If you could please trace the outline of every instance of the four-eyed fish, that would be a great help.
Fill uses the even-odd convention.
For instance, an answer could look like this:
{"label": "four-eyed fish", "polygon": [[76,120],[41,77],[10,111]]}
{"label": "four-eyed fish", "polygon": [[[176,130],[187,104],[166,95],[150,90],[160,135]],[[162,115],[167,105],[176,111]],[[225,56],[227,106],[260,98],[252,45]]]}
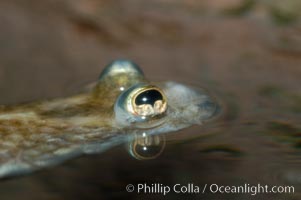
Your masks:
{"label": "four-eyed fish", "polygon": [[[0,106],[0,178],[19,174],[28,173],[41,168],[57,164],[67,159],[83,154],[98,153],[121,143],[129,142],[130,153],[139,159],[145,150],[147,156],[152,158],[153,154],[147,155],[147,148],[153,146],[164,144],[157,136],[163,133],[175,131],[188,127],[194,124],[199,124],[215,115],[218,106],[204,91],[194,89],[179,83],[171,82],[152,83],[146,80],[140,68],[135,64],[126,60],[115,60],[104,69],[95,85],[89,90],[70,97],[11,106]],[[163,149],[158,147],[158,153]]]}

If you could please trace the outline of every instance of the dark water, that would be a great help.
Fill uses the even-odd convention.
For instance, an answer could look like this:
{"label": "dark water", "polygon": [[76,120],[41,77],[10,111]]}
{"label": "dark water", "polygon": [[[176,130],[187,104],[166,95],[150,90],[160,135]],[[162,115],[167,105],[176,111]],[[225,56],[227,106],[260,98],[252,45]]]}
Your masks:
{"label": "dark water", "polygon": [[296,200],[301,198],[301,77],[301,33],[300,18],[297,6],[292,6],[293,11],[287,10],[276,4],[262,4],[257,1],[236,1],[250,3],[233,9],[225,0],[215,4],[210,1],[179,3],[160,1],[149,2],[137,1],[119,1],[113,4],[106,1],[66,1],[62,3],[47,1],[42,3],[31,0],[24,4],[13,1],[0,1],[0,23],[1,27],[0,66],[1,103],[10,103],[66,95],[66,89],[73,88],[95,79],[105,64],[118,57],[134,59],[144,70],[150,80],[172,80],[205,88],[216,97],[224,110],[218,118],[201,126],[195,126],[176,133],[166,134],[166,147],[159,157],[149,160],[137,160],[128,154],[126,144],[115,147],[99,155],[84,156],[67,162],[62,165],[48,169],[26,176],[0,181],[0,200],[13,199],[58,199],[163,199],[163,194],[139,194],[126,192],[126,185],[131,184],[159,184],[172,187],[176,184],[186,185],[190,183],[203,189],[204,185],[237,186],[245,185],[294,186],[294,193],[238,194],[214,194],[208,190],[199,194],[179,194],[172,192],[165,196],[166,199],[276,199]]}

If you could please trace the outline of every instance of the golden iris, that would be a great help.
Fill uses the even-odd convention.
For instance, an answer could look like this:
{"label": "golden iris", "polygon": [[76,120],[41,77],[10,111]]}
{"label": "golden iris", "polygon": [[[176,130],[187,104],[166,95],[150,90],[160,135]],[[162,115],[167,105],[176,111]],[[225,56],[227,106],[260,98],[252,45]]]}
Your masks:
{"label": "golden iris", "polygon": [[138,115],[144,117],[154,116],[164,114],[167,108],[167,105],[166,98],[164,94],[160,89],[155,86],[146,86],[144,87],[138,88],[131,93],[128,99],[127,106],[128,111],[129,111],[135,115]]}

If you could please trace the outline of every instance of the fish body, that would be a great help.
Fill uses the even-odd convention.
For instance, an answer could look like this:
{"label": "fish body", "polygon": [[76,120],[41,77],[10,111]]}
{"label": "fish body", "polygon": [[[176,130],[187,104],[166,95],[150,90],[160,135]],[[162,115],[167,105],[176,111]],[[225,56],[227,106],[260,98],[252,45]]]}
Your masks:
{"label": "fish body", "polygon": [[137,135],[142,135],[142,138],[151,137],[156,137],[152,139],[156,144],[160,143],[155,135],[179,130],[195,124],[199,124],[215,115],[218,107],[214,100],[204,91],[194,89],[179,83],[171,82],[152,83],[145,78],[141,69],[135,64],[126,60],[117,60],[108,65],[101,74],[96,84],[90,89],[74,96],[11,106],[0,106],[0,178],[27,173],[46,167],[58,164],[65,160],[82,154],[97,153],[122,143],[134,141],[135,147],[146,139],[137,139]]}

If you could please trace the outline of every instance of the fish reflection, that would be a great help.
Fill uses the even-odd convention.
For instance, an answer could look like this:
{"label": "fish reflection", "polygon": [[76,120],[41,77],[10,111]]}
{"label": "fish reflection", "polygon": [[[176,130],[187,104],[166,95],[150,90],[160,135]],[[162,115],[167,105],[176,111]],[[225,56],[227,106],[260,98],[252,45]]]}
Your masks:
{"label": "fish reflection", "polygon": [[132,140],[128,142],[128,146],[127,144],[129,154],[133,157],[139,160],[147,160],[154,159],[161,155],[161,153],[164,151],[166,144],[165,134],[148,134],[145,132],[143,132],[139,134],[134,133]]}

